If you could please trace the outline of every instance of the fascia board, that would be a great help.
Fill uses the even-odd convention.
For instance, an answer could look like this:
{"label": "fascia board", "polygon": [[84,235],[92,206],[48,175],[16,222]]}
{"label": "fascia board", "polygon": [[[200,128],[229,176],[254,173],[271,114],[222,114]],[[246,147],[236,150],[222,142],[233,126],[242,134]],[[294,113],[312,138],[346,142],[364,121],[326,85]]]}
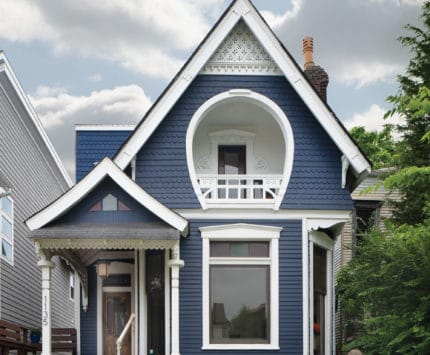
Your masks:
{"label": "fascia board", "polygon": [[243,18],[261,44],[279,67],[284,75],[308,107],[318,121],[341,151],[348,159],[356,172],[370,171],[370,166],[366,159],[340,125],[315,91],[304,77],[304,75],[295,65],[264,22],[253,7],[252,10],[244,14]]}
{"label": "fascia board", "polygon": [[187,66],[180,73],[179,77],[176,78],[168,92],[163,96],[146,119],[136,130],[132,135],[129,140],[116,156],[114,161],[122,170],[126,167],[162,121],[167,114],[184,92],[201,70],[210,57],[222,42],[235,25],[240,19],[240,15],[233,7],[211,34]]}
{"label": "fascia board", "polygon": [[39,118],[29,100],[13,71],[9,62],[4,52],[0,52],[0,72],[4,72],[19,98],[22,103],[25,110],[33,122],[36,128],[47,148],[58,168],[69,188],[73,185],[72,181],[58,155],[54,148],[41,123]]}
{"label": "fascia board", "polygon": [[112,169],[109,169],[108,174],[114,181],[139,203],[164,221],[183,233],[186,233],[188,225],[188,221],[162,204],[146,192],[137,184],[124,174],[122,170],[109,160]]}
{"label": "fascia board", "polygon": [[78,183],[72,187],[72,188],[59,198],[49,205],[35,215],[29,218],[26,222],[29,229],[32,230],[38,229],[44,226],[59,216],[65,211],[70,208],[86,195],[106,176],[108,166],[106,157],[87,175]]}
{"label": "fascia board", "polygon": [[187,235],[188,221],[166,207],[144,191],[141,187],[134,182],[117,166],[108,158],[104,158],[91,172],[65,194],[57,200],[26,221],[28,228],[33,231],[44,226],[72,207],[95,188],[106,176],[111,177],[119,186],[138,202],[174,228],[178,229],[183,235]]}

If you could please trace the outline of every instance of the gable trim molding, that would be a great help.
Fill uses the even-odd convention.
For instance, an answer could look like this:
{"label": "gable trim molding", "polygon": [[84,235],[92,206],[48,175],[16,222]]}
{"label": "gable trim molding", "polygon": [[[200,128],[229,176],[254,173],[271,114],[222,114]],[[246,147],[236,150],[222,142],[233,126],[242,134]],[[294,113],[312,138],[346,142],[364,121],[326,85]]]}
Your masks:
{"label": "gable trim molding", "polygon": [[[292,128],[287,117],[280,107],[273,101],[265,96],[249,90],[242,90],[238,89],[224,92],[213,97],[200,106],[193,116],[189,124],[186,135],[186,156],[188,169],[193,188],[203,209],[207,209],[208,207],[197,181],[196,171],[193,156],[193,141],[195,133],[201,121],[207,113],[214,109],[219,104],[228,100],[235,100],[239,99],[243,102],[249,102],[258,106],[270,114],[280,127],[283,135],[285,144],[284,165],[281,184],[273,205],[273,210],[278,210],[285,194],[292,172],[294,157],[294,137]],[[225,207],[223,204],[218,207]],[[237,207],[242,207],[242,205],[238,205]],[[235,205],[228,204],[232,207]],[[252,133],[247,134],[252,135]]]}
{"label": "gable trim molding", "polygon": [[181,70],[162,95],[148,112],[135,131],[118,152],[114,159],[115,163],[122,169],[126,167],[146,142],[193,80],[199,73],[236,24],[242,19],[249,27],[255,36],[308,107],[318,121],[348,160],[357,174],[370,172],[370,164],[344,128],[329,108],[321,99],[307,80],[303,73],[249,0],[235,0]]}
{"label": "gable trim molding", "polygon": [[29,229],[33,231],[42,227],[61,215],[79,202],[83,198],[89,194],[104,178],[108,176],[139,203],[156,215],[165,222],[180,231],[183,236],[186,236],[188,232],[188,221],[162,204],[146,192],[132,180],[108,158],[106,157],[87,175],[81,181],[52,203],[28,219],[26,223]]}

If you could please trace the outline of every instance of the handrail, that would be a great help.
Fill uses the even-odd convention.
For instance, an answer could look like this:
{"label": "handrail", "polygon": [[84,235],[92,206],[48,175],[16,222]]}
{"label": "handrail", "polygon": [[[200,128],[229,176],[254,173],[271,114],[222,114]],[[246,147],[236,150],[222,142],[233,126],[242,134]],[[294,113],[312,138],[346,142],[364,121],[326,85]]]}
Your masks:
{"label": "handrail", "polygon": [[123,341],[130,328],[131,326],[132,328],[132,339],[131,343],[132,349],[132,355],[134,355],[135,351],[134,350],[134,323],[136,316],[133,312],[128,321],[116,342],[117,348],[117,355],[121,355],[121,350]]}

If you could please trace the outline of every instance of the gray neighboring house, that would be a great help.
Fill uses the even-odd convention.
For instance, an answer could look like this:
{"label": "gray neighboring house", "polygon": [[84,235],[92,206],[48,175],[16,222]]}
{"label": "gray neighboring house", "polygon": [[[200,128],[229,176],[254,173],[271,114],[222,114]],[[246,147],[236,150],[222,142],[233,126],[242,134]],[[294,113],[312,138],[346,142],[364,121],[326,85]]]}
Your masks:
{"label": "gray neighboring house", "polygon": [[[24,221],[47,204],[55,199],[70,187],[72,183],[57,155],[27,97],[13,72],[4,52],[0,51],[0,225],[1,251],[0,274],[0,319],[28,327],[41,327],[42,311],[41,280],[41,271],[37,265],[38,259],[33,242],[28,238],[29,232]],[[51,303],[56,310],[53,314],[53,323],[55,327],[77,327],[80,318],[74,315],[79,303],[79,286],[75,279],[73,271],[60,258],[53,258],[55,265],[52,272],[52,277],[54,284]]]}
{"label": "gray neighboring house", "polygon": [[[357,243],[360,243],[361,236],[374,226],[380,230],[385,230],[384,219],[391,218],[393,211],[393,207],[389,205],[388,200],[400,200],[402,195],[397,191],[389,191],[385,190],[381,183],[381,176],[389,172],[392,169],[379,169],[371,172],[352,193],[351,196],[354,202],[354,209],[349,220],[345,224],[340,238],[338,238],[335,247],[335,269],[336,273],[351,260],[356,254],[356,249]],[[354,335],[352,330],[345,326],[345,320],[339,307],[336,307],[336,341],[339,348],[341,344],[352,339]]]}

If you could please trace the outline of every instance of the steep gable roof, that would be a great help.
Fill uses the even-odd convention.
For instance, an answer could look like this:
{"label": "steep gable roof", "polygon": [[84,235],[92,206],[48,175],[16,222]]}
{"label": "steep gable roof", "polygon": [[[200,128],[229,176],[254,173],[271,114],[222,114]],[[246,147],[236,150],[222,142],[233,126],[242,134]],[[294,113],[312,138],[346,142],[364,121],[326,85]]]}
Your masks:
{"label": "steep gable roof", "polygon": [[178,230],[185,236],[188,232],[188,221],[159,202],[145,191],[125,174],[119,167],[108,158],[104,158],[89,174],[55,201],[28,219],[26,223],[31,231],[42,228],[69,210],[96,188],[103,179],[108,176],[135,200],[165,222]]}
{"label": "steep gable roof", "polygon": [[242,20],[250,29],[282,73],[290,83],[343,154],[354,171],[355,175],[366,175],[370,170],[370,163],[329,107],[319,96],[306,78],[303,72],[285,48],[253,5],[250,0],[234,0],[226,11],[156,102],[154,104],[137,127],[135,131],[119,150],[114,159],[115,163],[123,170],[146,142],[170,110],[193,80],[202,70],[235,26]]}
{"label": "steep gable roof", "polygon": [[[44,144],[45,144],[64,180],[69,187],[72,186],[72,181],[70,178],[56,152],[41,123],[33,107],[29,101],[23,89],[14,73],[10,64],[4,52],[0,49],[0,74],[4,74],[7,79],[21,102],[30,119],[33,123],[41,137]],[[3,78],[0,75],[0,85]]]}

